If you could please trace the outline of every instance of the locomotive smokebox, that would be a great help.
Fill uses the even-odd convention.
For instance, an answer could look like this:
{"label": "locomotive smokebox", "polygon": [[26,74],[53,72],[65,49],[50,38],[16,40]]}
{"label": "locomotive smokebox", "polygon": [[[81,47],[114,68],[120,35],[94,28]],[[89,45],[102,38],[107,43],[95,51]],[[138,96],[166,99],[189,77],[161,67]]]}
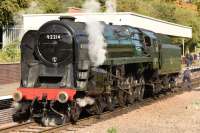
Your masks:
{"label": "locomotive smokebox", "polygon": [[62,16],[58,18],[62,21],[63,20],[69,20],[75,22],[76,18],[72,16]]}
{"label": "locomotive smokebox", "polygon": [[41,61],[43,61],[45,64],[53,66],[57,66],[63,64],[69,64],[72,62],[73,56],[72,58],[73,50],[73,33],[69,26],[67,24],[63,23],[60,21],[51,21],[45,24],[39,29],[40,35],[36,50],[37,54]]}

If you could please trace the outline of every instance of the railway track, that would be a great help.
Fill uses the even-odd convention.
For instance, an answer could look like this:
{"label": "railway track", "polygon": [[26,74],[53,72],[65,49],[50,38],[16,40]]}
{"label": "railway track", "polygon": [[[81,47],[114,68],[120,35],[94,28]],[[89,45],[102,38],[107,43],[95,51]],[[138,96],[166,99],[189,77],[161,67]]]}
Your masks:
{"label": "railway track", "polygon": [[[154,97],[147,98],[140,102],[136,102],[132,105],[122,108],[117,108],[112,112],[104,112],[103,114],[96,116],[98,115],[96,115],[81,119],[75,124],[67,123],[63,125],[58,126],[54,126],[42,127],[43,126],[36,124],[38,123],[30,122],[25,123],[21,124],[18,124],[14,126],[8,127],[0,130],[1,133],[47,133],[70,132],[74,132],[81,128],[83,128],[102,121],[122,115],[134,110],[150,104],[164,100],[179,94],[181,94],[186,91],[185,90],[183,87],[180,87],[175,90],[175,94],[174,92],[166,92],[161,94]],[[200,78],[193,80],[193,86],[195,86],[199,85],[200,81]]]}
{"label": "railway track", "polygon": [[[135,102],[134,104],[127,107],[121,108],[117,108],[112,112],[104,112],[103,114],[96,116],[92,116],[85,118],[81,119],[75,124],[67,123],[63,125],[59,126],[53,126],[43,127],[33,122],[29,122],[21,124],[16,124],[16,125],[1,129],[0,130],[1,133],[48,133],[67,132],[73,132],[79,129],[99,122],[105,120],[118,116],[125,114],[136,109],[159,101],[162,100],[169,98],[175,95],[181,94],[182,92],[186,91],[183,84],[182,83],[178,83],[180,87],[175,90],[175,94],[174,92],[166,92],[156,96],[147,98],[145,99],[141,102]],[[12,108],[10,108],[6,109],[0,110],[0,116],[4,123],[9,123],[11,119],[11,116],[10,112],[12,112]],[[195,87],[200,84],[200,77],[192,80],[192,84],[194,88]],[[6,121],[6,118],[7,119],[9,120]],[[0,123],[1,125],[1,120]]]}
{"label": "railway track", "polygon": [[105,112],[102,114],[97,116],[97,115],[81,119],[75,124],[67,123],[64,125],[58,126],[54,126],[42,127],[39,125],[33,122],[30,122],[22,124],[17,125],[3,129],[0,129],[0,132],[3,133],[29,133],[48,133],[67,132],[74,132],[78,130],[79,128],[83,128],[102,121],[119,116],[127,113],[134,110],[161,100],[168,98],[175,95],[174,93],[169,93],[166,95],[159,95],[158,97],[143,99],[145,100],[141,102],[137,102],[130,106],[122,108],[117,108],[115,111],[111,112]]}
{"label": "railway track", "polygon": [[120,108],[118,108],[112,112],[104,112],[104,113],[100,115],[96,115],[81,119],[75,124],[67,123],[63,125],[57,126],[40,127],[42,126],[33,122],[29,122],[22,124],[20,124],[2,129],[0,129],[0,132],[3,133],[48,133],[67,132],[73,132],[79,129],[79,128],[83,128],[102,121],[105,120],[127,113],[133,110],[141,107],[150,103],[151,102],[155,101],[155,99],[146,99],[142,102],[136,102],[135,104],[128,107]]}
{"label": "railway track", "polygon": [[10,98],[6,99],[1,99],[0,102],[0,125],[3,124],[8,123],[12,121],[12,117],[10,116],[12,116],[13,108],[11,108],[11,105],[13,100]]}
{"label": "railway track", "polygon": [[0,110],[0,125],[11,122],[12,120],[12,118],[13,108],[10,108],[6,109]]}
{"label": "railway track", "polygon": [[10,108],[13,100],[11,99],[13,98],[10,98],[6,99],[0,99],[0,110],[6,109]]}

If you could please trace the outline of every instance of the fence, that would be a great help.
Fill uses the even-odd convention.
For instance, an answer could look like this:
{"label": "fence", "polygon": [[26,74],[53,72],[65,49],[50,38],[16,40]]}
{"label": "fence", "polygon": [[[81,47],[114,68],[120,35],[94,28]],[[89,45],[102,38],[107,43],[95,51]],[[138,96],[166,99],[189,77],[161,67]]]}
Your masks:
{"label": "fence", "polygon": [[16,82],[19,82],[20,80],[21,71],[21,67],[19,63],[14,63],[10,64],[0,64],[0,74],[1,72],[0,81],[0,86],[4,84],[8,84]]}
{"label": "fence", "polygon": [[3,30],[3,45],[2,46],[4,47],[8,44],[12,43],[12,42],[17,40],[21,40],[22,37],[24,33],[24,29],[20,27],[14,27],[16,26],[12,27],[4,27]]}

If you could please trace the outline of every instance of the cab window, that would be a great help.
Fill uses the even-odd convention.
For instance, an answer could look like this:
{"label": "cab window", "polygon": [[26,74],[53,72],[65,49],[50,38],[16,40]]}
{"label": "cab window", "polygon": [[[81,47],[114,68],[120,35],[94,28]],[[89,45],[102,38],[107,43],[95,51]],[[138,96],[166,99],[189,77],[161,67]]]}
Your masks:
{"label": "cab window", "polygon": [[130,28],[129,26],[129,30],[131,37],[132,43],[135,47],[137,50],[142,51],[143,45],[143,38],[142,34],[139,30],[135,28]]}
{"label": "cab window", "polygon": [[121,39],[130,37],[130,33],[128,29],[124,27],[119,28],[121,29],[117,29],[116,28],[115,33],[120,39],[121,37]]}
{"label": "cab window", "polygon": [[156,39],[153,39],[153,45],[157,45],[158,43]]}
{"label": "cab window", "polygon": [[150,37],[146,36],[144,36],[144,42],[146,46],[150,47],[151,45],[151,41]]}

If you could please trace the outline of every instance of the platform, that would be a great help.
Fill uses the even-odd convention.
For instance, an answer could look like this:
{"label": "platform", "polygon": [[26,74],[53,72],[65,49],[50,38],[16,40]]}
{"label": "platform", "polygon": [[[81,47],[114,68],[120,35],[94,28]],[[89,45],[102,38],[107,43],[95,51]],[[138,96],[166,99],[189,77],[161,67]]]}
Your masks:
{"label": "platform", "polygon": [[15,83],[8,84],[2,85],[0,87],[0,100],[7,99],[11,98],[11,97],[14,91],[15,93],[17,87],[18,88],[19,87],[19,83],[17,82]]}
{"label": "platform", "polygon": [[[189,69],[192,71],[190,72],[195,72],[200,71],[200,66],[193,66],[189,67]],[[186,66],[185,68],[182,69],[184,70],[188,69],[187,68]]]}

